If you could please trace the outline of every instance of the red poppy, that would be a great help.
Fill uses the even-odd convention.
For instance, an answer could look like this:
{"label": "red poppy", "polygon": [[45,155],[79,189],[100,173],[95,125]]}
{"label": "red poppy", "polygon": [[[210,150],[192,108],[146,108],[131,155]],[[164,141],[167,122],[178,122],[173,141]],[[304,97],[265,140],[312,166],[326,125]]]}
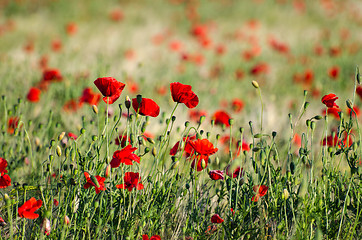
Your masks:
{"label": "red poppy", "polygon": [[43,76],[42,80],[45,81],[61,81],[63,78],[59,70],[57,69],[47,69],[43,71]]}
{"label": "red poppy", "polygon": [[68,135],[69,137],[74,139],[75,140],[76,140],[78,136],[71,132],[69,132]]}
{"label": "red poppy", "polygon": [[158,235],[154,235],[150,238],[149,239],[148,235],[142,235],[142,240],[161,240],[161,237]]}
{"label": "red poppy", "polygon": [[[191,141],[196,140],[196,135],[192,136],[184,137],[183,140],[185,143],[185,151],[188,156],[190,152],[191,154],[192,149],[191,145],[188,143]],[[172,156],[176,155],[178,151],[182,149],[179,149],[180,141],[179,141],[171,148],[170,153],[171,157]]]}
{"label": "red poppy", "polygon": [[65,29],[66,27],[66,31],[68,35],[73,35],[78,31],[78,27],[76,23],[72,22],[70,22],[66,25]]}
{"label": "red poppy", "polygon": [[227,112],[226,112],[222,110],[218,111],[216,111],[213,115],[212,119],[216,120],[215,121],[215,124],[220,124],[220,125],[224,124],[227,127],[231,125],[229,123],[230,117]]}
{"label": "red poppy", "polygon": [[122,11],[118,9],[115,9],[111,11],[109,15],[110,19],[116,22],[121,21],[124,17],[124,15]]}
{"label": "red poppy", "polygon": [[80,106],[80,103],[78,102],[74,99],[71,99],[66,102],[65,103],[63,107],[63,110],[67,112],[73,112],[77,111]]}
{"label": "red poppy", "polygon": [[335,147],[337,145],[338,141],[338,137],[337,133],[333,133],[322,140],[322,145],[324,146],[326,145],[330,147]]}
{"label": "red poppy", "polygon": [[323,104],[327,105],[326,106],[330,108],[334,107],[338,107],[338,105],[334,102],[339,98],[334,94],[330,93],[330,94],[323,96],[321,100]]}
{"label": "red poppy", "polygon": [[[328,115],[331,115],[334,116],[338,121],[340,117],[339,115],[339,112],[341,112],[341,109],[338,107],[334,107],[330,108],[327,108],[327,111]],[[326,114],[326,110],[324,108],[323,112],[324,116]]]}
{"label": "red poppy", "polygon": [[362,86],[357,86],[356,91],[357,95],[362,99]]}
{"label": "red poppy", "polygon": [[54,199],[53,202],[54,205],[57,206],[59,205],[59,201],[56,199]]}
{"label": "red poppy", "polygon": [[221,180],[219,179],[223,180],[224,178],[224,172],[221,170],[211,170],[209,173],[210,178],[213,180]]}
{"label": "red poppy", "polygon": [[18,213],[19,217],[24,218],[31,219],[35,219],[39,217],[39,214],[33,213],[37,210],[42,206],[42,200],[36,200],[33,196],[32,198],[25,202],[22,206],[18,208]]}
{"label": "red poppy", "polygon": [[347,111],[348,111],[348,114],[352,114],[351,113],[355,116],[355,114],[356,112],[357,117],[360,115],[360,109],[356,106],[354,106],[353,109],[354,111],[355,113],[353,113],[351,109],[349,107]]}
{"label": "red poppy", "polygon": [[240,178],[242,178],[244,173],[243,170],[244,169],[239,166],[237,166],[232,172],[231,165],[228,165],[226,168],[226,174],[230,177],[234,178],[238,178],[240,175]]}
{"label": "red poppy", "polygon": [[255,75],[259,75],[264,73],[265,74],[269,72],[269,66],[265,63],[259,63],[252,67],[251,71],[250,69],[250,74]]}
{"label": "red poppy", "polygon": [[205,117],[207,116],[207,112],[203,110],[191,109],[189,111],[189,116],[190,120],[194,121],[199,123],[200,119],[201,116],[205,116]]}
{"label": "red poppy", "polygon": [[189,85],[185,85],[178,82],[175,82],[170,84],[171,93],[173,101],[179,103],[183,103],[189,108],[193,108],[197,106],[199,102],[199,100],[196,94],[192,91],[192,87]]}
{"label": "red poppy", "polygon": [[332,67],[328,70],[328,74],[330,78],[335,79],[337,79],[339,75],[340,70],[338,66],[334,66]]}
{"label": "red poppy", "polygon": [[[95,187],[96,194],[99,194],[101,190],[102,191],[106,191],[104,190],[106,189],[104,184],[105,178],[98,175],[92,178],[88,172],[84,172],[84,175],[87,181],[87,182],[84,186],[85,189],[87,189],[92,186]],[[95,182],[96,181],[98,182]]]}
{"label": "red poppy", "polygon": [[6,226],[6,223],[2,217],[0,217],[0,226],[2,227]]}
{"label": "red poppy", "polygon": [[139,173],[130,172],[126,172],[124,178],[124,184],[117,185],[115,186],[119,189],[128,189],[128,191],[132,191],[133,188],[135,188],[138,190],[140,190],[144,188],[144,187],[142,183],[140,183],[140,178]]}
{"label": "red poppy", "polygon": [[243,109],[244,105],[243,101],[240,99],[237,98],[233,99],[232,103],[232,107],[235,112],[239,112]]}
{"label": "red poppy", "polygon": [[135,111],[136,112],[141,115],[146,116],[156,117],[159,115],[160,109],[156,102],[155,103],[152,99],[146,98],[142,98],[142,100],[140,106],[140,108],[137,99],[138,98],[133,98],[132,101],[132,105]]}
{"label": "red poppy", "polygon": [[235,72],[235,76],[236,80],[240,80],[244,77],[244,73],[243,70],[239,69],[238,68]]}
{"label": "red poppy", "polygon": [[52,50],[55,52],[57,52],[61,50],[62,48],[62,43],[60,39],[54,39],[51,44]]}
{"label": "red poppy", "polygon": [[83,91],[82,95],[79,100],[81,104],[83,103],[87,103],[91,105],[96,105],[98,104],[101,97],[101,95],[97,93],[94,93],[91,88],[85,88]]}
{"label": "red poppy", "polygon": [[268,187],[264,185],[257,185],[253,187],[253,191],[257,194],[252,197],[252,201],[256,202],[260,199],[259,198],[264,196],[267,192],[268,191]]}
{"label": "red poppy", "polygon": [[277,40],[273,38],[270,38],[269,40],[269,44],[271,47],[273,49],[278,52],[285,54],[289,53],[289,46],[287,44],[280,42]]}
{"label": "red poppy", "polygon": [[214,223],[221,223],[225,221],[217,214],[214,214],[211,218],[211,222]]}
{"label": "red poppy", "polygon": [[124,163],[126,165],[133,165],[133,161],[140,163],[140,157],[135,154],[132,153],[137,150],[137,148],[133,148],[131,147],[133,146],[129,145],[127,146],[121,150],[114,151],[113,158],[110,163],[110,164],[112,168],[116,168],[120,166],[120,163]]}
{"label": "red poppy", "polygon": [[10,176],[4,173],[0,173],[0,188],[5,188],[11,185],[11,178],[9,177]]}
{"label": "red poppy", "polygon": [[27,95],[27,100],[31,102],[38,102],[40,98],[40,96],[41,90],[37,88],[34,87],[30,88],[30,89]]}
{"label": "red poppy", "polygon": [[300,140],[302,140],[299,134],[296,133],[294,136],[292,141],[293,143],[294,144],[299,147],[301,146],[302,141]]}
{"label": "red poppy", "polygon": [[198,139],[195,141],[191,141],[189,142],[190,148],[185,148],[185,152],[186,152],[190,155],[194,154],[193,161],[190,167],[194,168],[197,160],[197,171],[201,171],[205,168],[207,167],[208,161],[209,156],[215,154],[218,150],[218,148],[214,148],[213,144],[207,139]]}
{"label": "red poppy", "polygon": [[108,98],[108,104],[113,104],[120,96],[125,86],[126,85],[122,83],[111,77],[104,77],[102,78],[97,78],[94,82],[94,83],[100,91],[104,97],[103,96],[103,100],[106,104]]}
{"label": "red poppy", "polygon": [[8,165],[7,161],[4,159],[0,157],[0,173],[8,173],[8,170],[7,172],[6,168]]}
{"label": "red poppy", "polygon": [[19,119],[18,117],[10,117],[8,121],[8,133],[12,134],[14,133],[16,128],[18,127]]}

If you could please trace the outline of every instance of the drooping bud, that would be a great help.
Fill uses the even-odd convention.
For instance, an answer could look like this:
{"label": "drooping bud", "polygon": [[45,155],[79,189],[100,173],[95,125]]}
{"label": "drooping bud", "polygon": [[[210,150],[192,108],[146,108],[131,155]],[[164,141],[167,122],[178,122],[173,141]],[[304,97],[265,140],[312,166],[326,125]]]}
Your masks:
{"label": "drooping bud", "polygon": [[57,145],[56,150],[57,155],[59,158],[62,154],[61,148],[58,146]]}
{"label": "drooping bud", "polygon": [[147,136],[147,141],[152,144],[156,143],[155,142],[152,138],[148,137]]}
{"label": "drooping bud", "polygon": [[131,101],[129,96],[127,95],[125,99],[125,105],[127,109],[129,109],[131,105]]}
{"label": "drooping bud", "polygon": [[61,141],[65,135],[65,132],[62,132],[58,137],[58,141]]}
{"label": "drooping bud", "polygon": [[259,85],[257,81],[254,80],[253,79],[252,84],[254,87],[254,88],[258,89],[259,87]]}
{"label": "drooping bud", "polygon": [[92,105],[92,109],[95,114],[98,114],[98,107],[96,105]]}

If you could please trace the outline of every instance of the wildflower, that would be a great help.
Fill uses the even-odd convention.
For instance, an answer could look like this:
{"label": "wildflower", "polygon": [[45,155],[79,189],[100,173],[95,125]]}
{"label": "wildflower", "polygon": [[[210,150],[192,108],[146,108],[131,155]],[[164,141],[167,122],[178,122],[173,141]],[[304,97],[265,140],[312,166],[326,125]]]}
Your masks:
{"label": "wildflower", "polygon": [[71,132],[69,132],[68,135],[68,137],[73,138],[75,140],[76,140],[78,136]]}
{"label": "wildflower", "polygon": [[256,202],[258,201],[260,197],[262,197],[267,193],[268,189],[268,187],[264,185],[257,185],[253,187],[253,191],[257,194],[252,197],[252,201]]}
{"label": "wildflower", "polygon": [[99,194],[101,190],[102,191],[106,191],[104,190],[106,189],[104,184],[105,178],[98,175],[94,177],[89,174],[88,172],[84,172],[84,175],[87,181],[87,182],[84,186],[85,189],[87,189],[92,186],[95,187],[96,194]]}
{"label": "wildflower", "polygon": [[11,185],[11,177],[10,179],[9,175],[5,174],[5,172],[1,172],[0,175],[0,188],[5,188]]}
{"label": "wildflower", "polygon": [[146,116],[156,117],[159,115],[160,109],[156,102],[155,103],[152,99],[146,98],[142,98],[142,100],[140,106],[137,100],[137,98],[133,98],[132,101],[132,105],[135,111],[136,112],[141,115]]}
{"label": "wildflower", "polygon": [[[191,145],[188,143],[191,141],[196,140],[196,135],[192,136],[184,137],[183,140],[185,143],[185,151],[188,156],[192,149]],[[179,150],[180,150],[179,147],[180,145],[180,141],[179,141],[171,148],[170,153],[171,157],[172,156],[176,155]]]}
{"label": "wildflower", "polygon": [[356,91],[357,95],[362,99],[362,86],[357,86]]}
{"label": "wildflower", "polygon": [[18,208],[18,213],[19,217],[30,219],[35,219],[39,217],[39,214],[33,213],[37,210],[42,206],[42,200],[36,200],[33,196],[32,198],[25,202],[22,206]]}
{"label": "wildflower", "polygon": [[221,180],[219,179],[223,180],[224,178],[224,172],[221,170],[211,170],[209,173],[210,178],[213,180]]}
{"label": "wildflower", "polygon": [[96,105],[98,104],[101,97],[101,95],[97,93],[94,93],[91,88],[85,88],[83,91],[82,95],[79,100],[80,103],[88,103],[90,105]]}
{"label": "wildflower", "polygon": [[225,221],[217,214],[214,214],[211,218],[211,222],[214,223],[221,223]]}
{"label": "wildflower", "polygon": [[120,166],[120,163],[124,163],[126,165],[133,165],[133,161],[140,163],[140,157],[135,154],[132,153],[137,150],[137,148],[133,148],[131,147],[133,146],[129,145],[127,146],[121,150],[114,151],[113,158],[110,163],[110,164],[112,168],[116,168]]}
{"label": "wildflower", "polygon": [[42,81],[46,82],[49,81],[49,82],[56,81],[61,81],[63,78],[59,70],[57,69],[47,69],[43,71],[43,76]]}
{"label": "wildflower", "polygon": [[154,235],[150,238],[149,239],[148,235],[142,235],[142,240],[161,240],[161,237],[158,235]]}
{"label": "wildflower", "polygon": [[250,70],[250,74],[257,76],[255,75],[257,75],[268,73],[269,69],[269,66],[265,63],[260,63],[258,64],[257,64]]}
{"label": "wildflower", "polygon": [[10,117],[8,121],[8,133],[12,134],[14,133],[16,128],[18,127],[19,119],[18,117]]}
{"label": "wildflower", "polygon": [[123,12],[122,11],[118,9],[115,9],[111,11],[109,15],[110,19],[115,22],[117,22],[123,20],[124,16]]}
{"label": "wildflower", "polygon": [[94,83],[100,91],[104,97],[103,96],[103,101],[108,104],[113,104],[120,96],[125,86],[126,85],[122,83],[111,77],[104,77],[102,78],[97,78],[94,82]]}
{"label": "wildflower", "polygon": [[139,173],[130,172],[126,172],[124,178],[124,184],[117,185],[115,186],[119,189],[128,189],[128,191],[132,191],[133,188],[135,188],[138,190],[140,190],[144,188],[144,187],[142,183],[140,183],[140,178]]}
{"label": "wildflower", "polygon": [[70,22],[66,25],[65,29],[66,27],[66,31],[68,35],[74,35],[78,30],[78,25],[77,27],[76,23],[72,22]]}
{"label": "wildflower", "polygon": [[214,148],[213,144],[207,139],[196,139],[198,140],[188,142],[190,143],[191,148],[187,149],[185,147],[185,151],[189,154],[192,155],[193,153],[193,161],[191,165],[192,169],[194,166],[197,160],[197,171],[200,171],[207,167],[208,160],[209,156],[215,154],[218,150],[218,148]]}
{"label": "wildflower", "polygon": [[77,111],[80,105],[75,99],[71,99],[65,103],[63,107],[63,110],[67,112],[73,112]]}
{"label": "wildflower", "polygon": [[330,93],[330,94],[323,96],[321,100],[323,104],[327,105],[326,106],[330,108],[334,107],[338,107],[338,105],[334,102],[339,98],[334,94]]}
{"label": "wildflower", "polygon": [[0,217],[0,226],[2,227],[6,226],[6,223],[2,217]]}
{"label": "wildflower", "polygon": [[232,172],[231,169],[231,165],[228,165],[226,168],[226,175],[228,175],[230,177],[234,178],[238,178],[239,176],[242,177],[243,175],[243,168],[242,168],[239,166],[237,166]]}
{"label": "wildflower", "polygon": [[30,89],[27,95],[27,100],[31,102],[38,102],[40,98],[40,93],[41,93],[40,89],[34,87],[30,88]]}
{"label": "wildflower", "polygon": [[244,105],[243,101],[240,99],[237,98],[233,99],[232,103],[232,107],[235,112],[239,112],[243,109]]}
{"label": "wildflower", "polygon": [[202,116],[206,117],[207,116],[207,112],[203,110],[190,109],[189,112],[189,116],[190,120],[194,121],[199,123],[200,117]]}
{"label": "wildflower", "polygon": [[171,93],[173,101],[179,103],[183,103],[189,108],[193,108],[197,106],[199,102],[199,100],[196,94],[192,91],[192,87],[189,85],[185,85],[178,82],[175,82],[170,84]]}
{"label": "wildflower", "polygon": [[54,39],[51,44],[51,47],[54,52],[57,52],[61,50],[62,48],[62,43],[60,39]]}
{"label": "wildflower", "polygon": [[331,108],[327,108],[327,111],[324,108],[323,113],[325,116],[326,112],[327,112],[328,115],[333,115],[338,121],[339,117],[340,119],[339,112],[341,112],[341,109],[338,107],[329,107]]}
{"label": "wildflower", "polygon": [[53,202],[54,206],[58,206],[59,205],[59,201],[56,199],[54,199]]}
{"label": "wildflower", "polygon": [[328,74],[330,78],[335,79],[337,79],[339,75],[340,70],[338,66],[334,66],[332,67],[328,70]]}
{"label": "wildflower", "polygon": [[230,117],[227,112],[226,112],[222,110],[218,111],[216,111],[213,115],[212,119],[216,120],[215,121],[215,124],[222,124],[220,125],[224,124],[226,127],[230,126],[229,121]]}
{"label": "wildflower", "polygon": [[116,145],[120,145],[123,149],[126,145],[128,141],[129,144],[131,141],[130,137],[129,137],[127,142],[127,135],[123,135],[121,134],[120,136],[115,139],[115,143]]}

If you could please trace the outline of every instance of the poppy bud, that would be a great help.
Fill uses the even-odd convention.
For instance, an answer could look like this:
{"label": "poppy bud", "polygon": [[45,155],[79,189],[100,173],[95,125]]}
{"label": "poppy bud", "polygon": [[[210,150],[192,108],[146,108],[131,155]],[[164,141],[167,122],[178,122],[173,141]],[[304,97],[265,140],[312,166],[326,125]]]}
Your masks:
{"label": "poppy bud", "polygon": [[153,139],[149,137],[147,137],[147,141],[152,144],[154,144],[155,143]]}
{"label": "poppy bud", "polygon": [[190,122],[188,121],[185,122],[185,127],[187,128],[189,126]]}
{"label": "poppy bud", "polygon": [[290,194],[289,193],[287,189],[283,189],[282,197],[284,200],[288,199]]}
{"label": "poppy bud", "polygon": [[234,119],[230,119],[228,120],[229,124],[229,125],[233,125],[234,121]]}
{"label": "poppy bud", "polygon": [[272,137],[275,138],[277,134],[277,132],[273,131],[272,133]]}
{"label": "poppy bud", "polygon": [[55,142],[56,141],[52,139],[49,144],[49,148],[52,148],[54,146]]}
{"label": "poppy bud", "polygon": [[206,163],[205,159],[202,159],[201,164],[202,169],[204,169],[206,167]]}
{"label": "poppy bud", "polygon": [[64,217],[64,224],[68,226],[69,224],[70,226],[70,220],[68,216],[66,214]]}
{"label": "poppy bud", "polygon": [[220,138],[220,134],[217,134],[216,136],[216,140],[219,140]]}
{"label": "poppy bud", "polygon": [[259,88],[259,85],[257,81],[253,80],[252,82],[252,86],[253,84],[254,88],[258,89],[256,88]]}
{"label": "poppy bud", "polygon": [[244,128],[242,127],[240,127],[239,130],[240,133],[243,133],[244,132]]}
{"label": "poppy bud", "polygon": [[202,124],[205,119],[205,116],[203,114],[201,117],[200,115],[199,123]]}
{"label": "poppy bud", "polygon": [[55,158],[54,157],[53,155],[49,155],[48,157],[49,161],[51,161]]}
{"label": "poppy bud", "polygon": [[346,102],[347,107],[352,110],[353,110],[353,105],[350,99],[349,98]]}
{"label": "poppy bud", "polygon": [[65,132],[62,132],[58,137],[58,141],[61,141],[65,135]]}
{"label": "poppy bud", "polygon": [[94,142],[98,140],[98,136],[94,135],[92,137],[92,141]]}
{"label": "poppy bud", "polygon": [[311,122],[312,121],[308,119],[307,121],[306,119],[306,123],[307,127],[310,127]]}
{"label": "poppy bud", "polygon": [[262,138],[263,136],[263,134],[259,133],[257,134],[256,135],[255,133],[254,138]]}
{"label": "poppy bud", "polygon": [[62,154],[61,148],[58,146],[57,145],[56,150],[57,155],[59,158]]}
{"label": "poppy bud", "polygon": [[177,161],[173,163],[171,168],[174,169],[176,169],[178,167],[179,163],[179,161]]}
{"label": "poppy bud", "polygon": [[70,156],[71,154],[71,160],[74,161],[76,156],[76,153],[74,149],[72,149],[71,152]]}
{"label": "poppy bud", "polygon": [[84,134],[85,133],[85,129],[83,128],[81,128],[80,133],[80,134]]}
{"label": "poppy bud", "polygon": [[190,186],[187,182],[185,186],[187,190],[188,188],[189,190]]}
{"label": "poppy bud", "polygon": [[142,101],[142,95],[139,94],[136,96],[138,105],[140,106]]}
{"label": "poppy bud", "polygon": [[155,147],[153,147],[152,150],[152,154],[155,158],[157,154],[157,151]]}
{"label": "poppy bud", "polygon": [[311,129],[314,130],[316,126],[316,124],[313,120],[311,123]]}
{"label": "poppy bud", "polygon": [[323,119],[323,117],[319,115],[315,115],[317,116],[313,117],[314,119],[319,120]]}
{"label": "poppy bud", "polygon": [[212,128],[215,124],[215,120],[213,120],[215,119],[211,120],[211,123],[210,121]]}
{"label": "poppy bud", "polygon": [[304,109],[305,111],[310,104],[309,102],[305,102],[304,105]]}
{"label": "poppy bud", "polygon": [[358,65],[356,68],[356,79],[359,85],[360,84],[361,84],[359,70]]}
{"label": "poppy bud", "polygon": [[172,116],[171,120],[173,121],[171,122],[175,122],[176,118],[176,116]]}
{"label": "poppy bud", "polygon": [[11,203],[11,199],[8,194],[5,193],[4,196],[5,201],[7,205],[10,205]]}
{"label": "poppy bud", "polygon": [[130,96],[126,96],[125,101],[125,105],[127,109],[129,109],[131,105],[131,101],[129,97]]}
{"label": "poppy bud", "polygon": [[144,154],[147,154],[150,150],[147,146],[144,150]]}
{"label": "poppy bud", "polygon": [[108,178],[110,176],[111,170],[111,166],[112,165],[108,164],[105,170],[105,178]]}
{"label": "poppy bud", "polygon": [[98,114],[98,109],[96,105],[92,105],[92,109],[95,114]]}
{"label": "poppy bud", "polygon": [[307,90],[304,90],[304,96],[307,96],[308,92]]}

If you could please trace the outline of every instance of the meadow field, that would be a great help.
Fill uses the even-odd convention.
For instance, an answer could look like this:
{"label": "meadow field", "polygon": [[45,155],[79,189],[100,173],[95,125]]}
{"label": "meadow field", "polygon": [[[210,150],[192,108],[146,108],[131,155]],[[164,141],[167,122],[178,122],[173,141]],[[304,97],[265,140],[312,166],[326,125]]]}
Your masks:
{"label": "meadow field", "polygon": [[359,67],[362,59],[362,0],[120,0],[0,0],[0,239],[132,239],[153,240],[194,239],[362,239],[362,158],[361,128],[362,87]]}

